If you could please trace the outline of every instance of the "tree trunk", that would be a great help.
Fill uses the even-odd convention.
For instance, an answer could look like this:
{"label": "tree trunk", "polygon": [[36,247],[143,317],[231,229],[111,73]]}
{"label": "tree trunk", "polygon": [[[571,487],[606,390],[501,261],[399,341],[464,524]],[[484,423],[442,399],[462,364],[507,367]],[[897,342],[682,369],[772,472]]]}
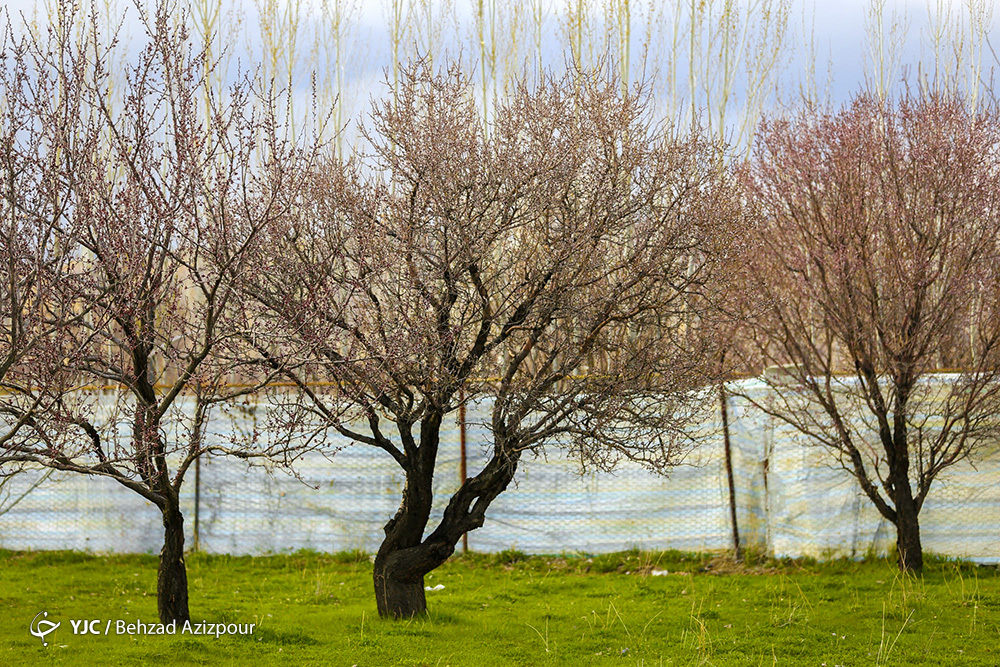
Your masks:
{"label": "tree trunk", "polygon": [[426,603],[423,574],[407,573],[400,572],[400,568],[394,568],[389,565],[390,559],[380,551],[376,558],[373,574],[377,607],[380,617],[405,618],[424,615],[426,611]]}
{"label": "tree trunk", "polygon": [[[474,478],[467,478],[449,502],[436,529],[424,539],[424,534],[431,511],[434,462],[441,420],[440,415],[431,415],[421,423],[421,457],[406,469],[406,482],[401,503],[396,515],[385,526],[385,537],[375,558],[373,576],[378,612],[381,617],[406,618],[426,614],[424,576],[442,564],[454,553],[455,547],[464,533],[482,526],[488,506],[512,481],[520,454],[516,448],[496,443],[494,456]],[[405,433],[408,429],[401,425],[400,432]]]}
{"label": "tree trunk", "polygon": [[160,555],[157,585],[157,599],[160,622],[165,624],[174,621],[181,623],[190,620],[188,601],[188,590],[184,552],[184,540],[183,517],[176,503],[169,500],[163,510],[164,542]]}
{"label": "tree trunk", "polygon": [[910,461],[906,416],[909,412],[907,406],[907,399],[912,388],[912,382],[907,376],[895,380],[896,394],[893,416],[892,446],[886,448],[890,464],[890,476],[893,500],[896,514],[898,565],[902,572],[920,573],[923,565],[923,558],[918,519],[919,505],[914,498],[909,476]]}
{"label": "tree trunk", "polygon": [[922,549],[916,504],[910,493],[903,493],[896,503],[896,517],[898,565],[901,571],[916,573],[921,572],[923,564]]}
{"label": "tree trunk", "polygon": [[[422,541],[431,510],[433,495],[432,487],[442,414],[430,413],[420,423],[420,449],[411,444],[412,458],[405,468],[406,480],[399,509],[396,514],[384,527],[385,537],[376,556],[373,573],[374,586],[378,610],[380,617],[406,618],[427,613],[423,580],[425,575],[445,561],[454,552],[454,543],[445,545],[439,540]],[[409,436],[411,424],[397,423],[404,442]]]}
{"label": "tree trunk", "polygon": [[394,549],[391,540],[387,537],[376,556],[373,572],[374,583],[378,612],[381,617],[408,618],[426,613],[426,602],[424,590],[424,576],[445,562],[454,553],[455,541],[443,541],[431,538],[413,547],[402,549]]}

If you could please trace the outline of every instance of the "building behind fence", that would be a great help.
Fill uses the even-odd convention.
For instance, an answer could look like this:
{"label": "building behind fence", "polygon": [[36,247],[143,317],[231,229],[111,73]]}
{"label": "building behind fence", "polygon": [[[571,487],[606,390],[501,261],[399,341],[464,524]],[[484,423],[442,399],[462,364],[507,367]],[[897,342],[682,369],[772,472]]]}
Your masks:
{"label": "building behind fence", "polygon": [[[580,473],[579,464],[553,449],[544,457],[523,459],[515,483],[490,507],[484,527],[469,534],[469,547],[479,552],[515,548],[529,553],[606,552],[637,547],[647,549],[722,550],[732,547],[729,494],[721,436],[663,477],[632,464],[621,465],[614,473]],[[182,495],[189,544],[211,553],[262,554],[308,549],[327,551],[377,549],[385,522],[397,511],[403,479],[401,471],[383,451],[357,444],[327,456],[314,452],[296,465],[298,479],[280,471],[269,473],[231,458],[203,458],[197,479],[189,473]],[[728,398],[737,517],[743,543],[777,556],[862,556],[870,552],[884,553],[895,543],[894,527],[879,516],[850,475],[836,466],[829,455],[796,432],[753,408],[744,398]],[[163,542],[159,511],[138,495],[106,479],[55,472],[10,507],[43,473],[32,471],[12,477],[5,490],[9,510],[0,516],[0,547],[10,549],[75,549],[98,552],[157,552]],[[952,467],[936,482],[920,515],[923,545],[927,551],[981,562],[1000,563],[1000,455],[994,451],[986,458]],[[459,430],[457,424],[442,434],[435,491],[437,517],[459,482]],[[467,467],[471,476],[486,460],[488,412],[483,405],[472,405],[467,414]],[[210,425],[207,437],[222,437],[233,425],[220,418]]]}

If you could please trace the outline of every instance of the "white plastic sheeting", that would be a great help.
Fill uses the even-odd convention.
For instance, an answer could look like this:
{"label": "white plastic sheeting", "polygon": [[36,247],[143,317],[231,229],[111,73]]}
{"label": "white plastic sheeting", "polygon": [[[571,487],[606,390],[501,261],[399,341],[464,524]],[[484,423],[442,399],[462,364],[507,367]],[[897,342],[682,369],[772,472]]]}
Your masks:
{"label": "white plastic sheeting", "polygon": [[[492,504],[485,526],[469,535],[470,548],[483,552],[514,548],[530,553],[605,552],[637,547],[650,549],[717,550],[731,547],[728,497],[721,436],[665,476],[655,475],[634,464],[621,465],[615,473],[579,473],[579,465],[552,448],[544,457],[524,459],[514,484]],[[315,452],[298,461],[295,478],[278,470],[272,474],[233,459],[207,458],[201,463],[198,523],[200,548],[213,553],[277,553],[300,549],[331,551],[356,548],[375,551],[384,525],[398,505],[403,476],[392,460],[381,451],[355,444],[325,456]],[[894,528],[880,517],[850,477],[823,450],[737,397],[729,400],[738,521],[743,541],[779,556],[860,556],[871,550],[883,554],[894,542]],[[0,517],[0,547],[11,549],[78,549],[99,552],[158,552],[163,538],[157,509],[134,493],[106,479],[56,473]],[[982,562],[1000,562],[1000,455],[995,453],[972,466],[966,462],[949,469],[933,487],[920,517],[925,550]],[[458,484],[458,428],[453,425],[443,433],[435,492],[438,513]],[[468,412],[468,471],[472,475],[485,459],[487,406],[473,405]],[[195,475],[190,471],[181,496],[190,546],[194,531]],[[211,422],[207,438],[227,438],[234,428],[247,426],[224,416]],[[12,478],[4,491],[16,498],[39,474],[30,471]],[[748,392],[767,392],[763,385],[745,384]],[[331,439],[330,451],[350,443]]]}

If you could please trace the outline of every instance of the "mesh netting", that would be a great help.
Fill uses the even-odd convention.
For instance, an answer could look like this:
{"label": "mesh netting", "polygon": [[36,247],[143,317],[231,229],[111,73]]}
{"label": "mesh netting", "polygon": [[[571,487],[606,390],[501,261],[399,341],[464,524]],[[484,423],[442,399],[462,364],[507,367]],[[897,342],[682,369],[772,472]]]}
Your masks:
{"label": "mesh netting", "polygon": [[[649,549],[718,550],[731,548],[728,489],[721,436],[664,477],[633,464],[623,464],[613,473],[580,473],[579,465],[552,448],[543,456],[523,458],[514,484],[491,505],[485,526],[469,535],[470,548],[481,552],[516,548],[529,553],[606,552],[636,547]],[[189,472],[182,496],[189,545],[193,544],[196,513],[199,547],[207,552],[243,554],[277,553],[300,549],[330,551],[378,548],[383,526],[398,506],[404,476],[385,452],[354,444],[328,457],[314,452],[298,461],[295,477],[280,471],[268,472],[233,459],[206,457],[201,461],[196,494],[195,474]],[[754,409],[745,399],[729,397],[737,517],[743,542],[779,556],[860,556],[869,552],[884,553],[894,542],[894,528],[881,518],[850,475],[833,465],[830,456],[790,428]],[[4,490],[8,510],[0,516],[0,546],[11,549],[78,549],[102,552],[158,552],[163,539],[159,513],[152,504],[110,480],[56,472],[10,507],[43,473],[31,470],[11,478]],[[923,545],[928,551],[985,562],[1000,562],[1000,456],[994,455],[950,468],[934,486],[920,515]],[[454,422],[443,429],[435,485],[435,513],[429,525],[430,531],[459,482],[459,430]],[[488,405],[470,405],[467,418],[467,465],[470,476],[486,461]],[[214,419],[205,437],[223,439],[238,425],[228,416]],[[333,438],[332,448],[350,444]]]}

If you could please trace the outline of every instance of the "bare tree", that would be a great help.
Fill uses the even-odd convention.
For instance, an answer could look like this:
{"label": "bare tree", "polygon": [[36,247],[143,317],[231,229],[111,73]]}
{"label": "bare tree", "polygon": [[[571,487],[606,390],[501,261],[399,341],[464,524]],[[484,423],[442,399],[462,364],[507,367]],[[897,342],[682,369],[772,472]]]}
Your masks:
{"label": "bare tree", "polygon": [[[356,442],[379,448],[399,464],[406,481],[399,510],[388,523],[373,566],[376,600],[381,616],[406,617],[425,612],[424,576],[445,561],[463,534],[483,525],[489,505],[510,485],[522,456],[548,445],[564,447],[585,464],[608,468],[626,457],[660,470],[677,463],[693,435],[685,430],[698,407],[712,404],[713,391],[701,391],[713,346],[702,332],[683,329],[693,318],[682,316],[705,301],[731,223],[715,163],[717,146],[697,136],[682,137],[650,121],[644,89],[623,93],[614,66],[518,86],[499,105],[487,131],[477,113],[472,84],[458,67],[434,75],[425,61],[403,69],[400,83],[373,112],[372,161],[330,162],[316,173],[315,187],[301,215],[270,240],[268,268],[250,288],[262,307],[260,322],[280,322],[289,336],[309,346],[313,372],[292,376],[328,424]],[[428,526],[442,423],[466,399],[490,405],[491,454],[488,462],[452,494],[439,524]],[[271,346],[273,363],[281,366],[281,344]]]}
{"label": "bare tree", "polygon": [[[42,279],[26,292],[43,303],[47,318],[69,339],[59,366],[78,389],[58,395],[58,411],[35,421],[35,441],[11,440],[0,449],[0,465],[37,464],[59,470],[111,478],[154,504],[162,514],[164,533],[157,587],[158,611],[162,623],[189,619],[180,490],[189,467],[206,451],[286,462],[306,440],[281,439],[284,424],[272,426],[273,440],[208,442],[201,435],[211,407],[259,391],[276,371],[256,372],[253,349],[245,343],[253,326],[236,297],[235,285],[258,268],[252,264],[264,228],[284,212],[278,194],[294,191],[300,153],[282,140],[282,128],[275,120],[273,98],[252,96],[250,80],[235,85],[224,100],[216,97],[208,86],[202,55],[192,51],[184,20],[174,21],[174,6],[161,2],[144,20],[148,40],[132,64],[114,75],[123,87],[121,109],[110,108],[105,92],[113,74],[105,69],[107,51],[93,22],[84,31],[84,39],[64,42],[39,71],[57,79],[67,72],[82,72],[78,116],[83,119],[77,138],[60,143],[59,169],[48,169],[69,186],[70,199],[56,225],[39,227],[39,220],[27,219],[38,253],[66,258],[46,265]],[[179,406],[185,394],[195,396],[194,410],[186,412]],[[24,89],[35,106],[45,89]],[[77,16],[67,4],[63,19],[71,24]],[[198,113],[209,100],[211,124]],[[53,119],[35,116],[32,123],[43,128]],[[71,427],[74,437],[51,437]],[[32,305],[16,304],[15,317]]]}
{"label": "bare tree", "polygon": [[[70,200],[70,164],[65,155],[68,148],[76,145],[80,120],[82,73],[78,68],[57,72],[51,67],[53,54],[73,37],[66,25],[55,26],[38,40],[14,36],[10,23],[0,28],[0,170],[0,447],[37,441],[37,419],[58,408],[58,398],[70,380],[62,360],[71,351],[72,341],[65,328],[88,313],[90,304],[79,302],[72,305],[56,297],[52,277],[57,274],[82,274],[58,240],[58,230],[64,224]],[[7,467],[4,476],[17,471],[20,467]]]}
{"label": "bare tree", "polygon": [[[996,108],[973,110],[956,94],[906,94],[896,103],[872,94],[861,95],[835,115],[805,111],[792,120],[769,120],[746,176],[747,199],[760,207],[754,249],[745,259],[749,292],[761,296],[745,328],[758,343],[754,351],[766,365],[782,367],[763,375],[777,395],[775,404],[760,406],[831,451],[886,520],[896,527],[899,564],[903,570],[920,571],[923,562],[918,515],[938,474],[996,438],[1000,404],[1000,258],[997,253],[1000,236],[1000,121]],[[948,369],[951,374],[938,378],[932,374]]]}

